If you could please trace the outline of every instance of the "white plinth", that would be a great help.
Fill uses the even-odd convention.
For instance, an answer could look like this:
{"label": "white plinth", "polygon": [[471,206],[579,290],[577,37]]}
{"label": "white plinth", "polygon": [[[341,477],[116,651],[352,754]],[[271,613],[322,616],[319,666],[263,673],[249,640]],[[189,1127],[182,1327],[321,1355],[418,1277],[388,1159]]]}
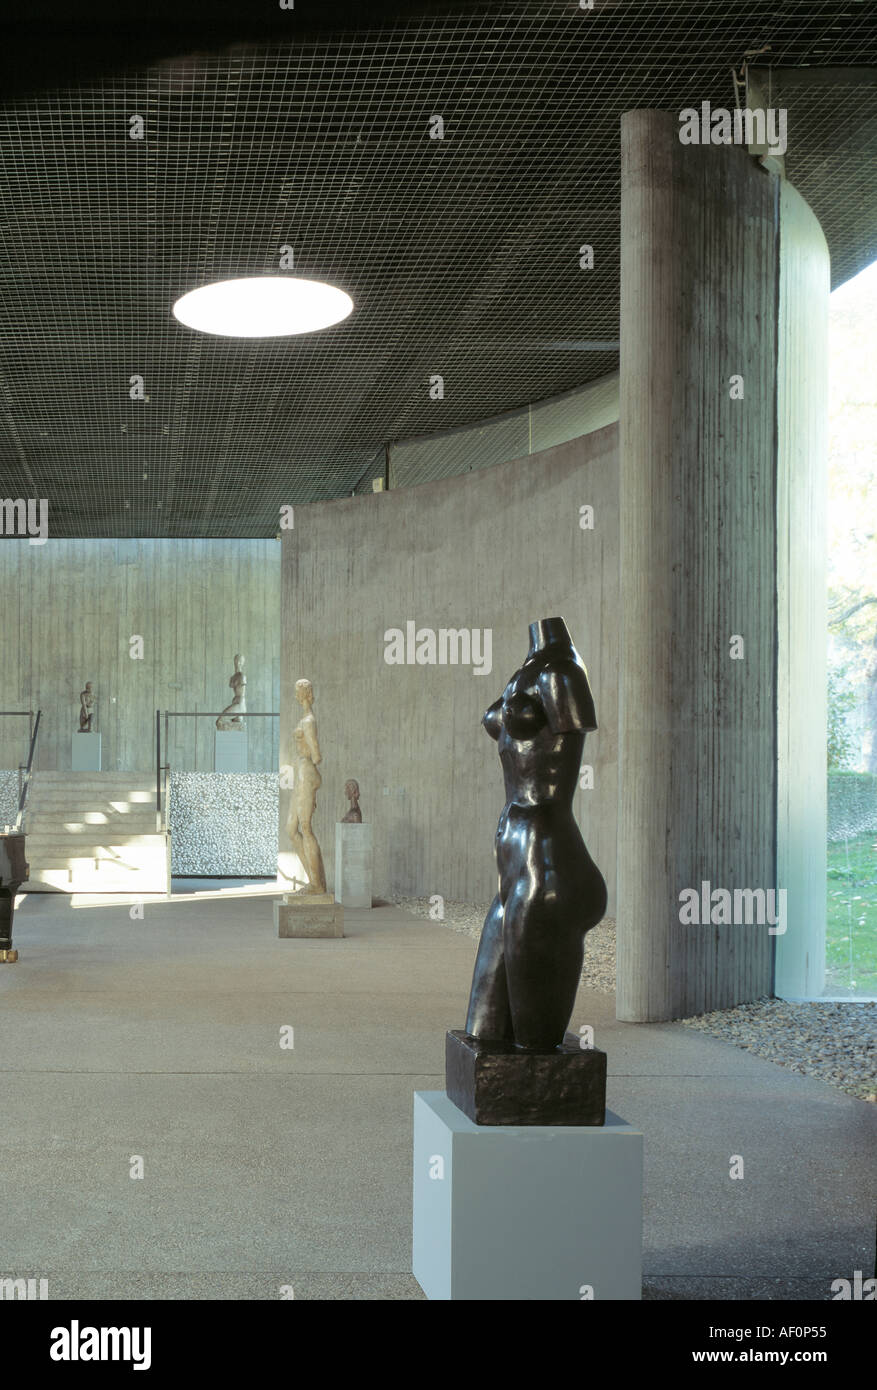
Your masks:
{"label": "white plinth", "polygon": [[218,773],[244,773],[248,772],[247,731],[246,727],[236,730],[215,730],[214,770]]}
{"label": "white plinth", "polygon": [[414,1212],[413,1273],[430,1300],[640,1300],[642,1281],[642,1207],[643,1135],[608,1110],[603,1127],[500,1127],[475,1125],[440,1091],[414,1094]]}
{"label": "white plinth", "polygon": [[337,822],[336,827],[335,854],[335,899],[346,908],[372,908],[372,825],[365,823],[347,823]]}
{"label": "white plinth", "polygon": [[75,732],[72,736],[72,771],[101,771],[101,736],[100,732],[84,733]]}

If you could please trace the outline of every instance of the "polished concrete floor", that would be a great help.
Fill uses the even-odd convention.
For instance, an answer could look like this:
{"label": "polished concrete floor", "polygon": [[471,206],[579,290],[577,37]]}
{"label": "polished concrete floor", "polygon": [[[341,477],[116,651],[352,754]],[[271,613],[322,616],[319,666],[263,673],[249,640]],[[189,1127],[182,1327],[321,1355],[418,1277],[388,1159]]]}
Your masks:
{"label": "polished concrete floor", "polygon": [[[0,1181],[0,1277],[48,1277],[50,1298],[277,1299],[291,1285],[296,1299],[415,1299],[423,1296],[410,1273],[412,1092],[442,1088],[445,1029],[462,1025],[475,951],[473,940],[390,907],[347,913],[345,940],[277,940],[270,887],[184,883],[169,901],[152,901],[132,920],[129,902],[28,896],[16,912],[17,965],[0,967]],[[581,991],[571,1027],[591,1024],[609,1057],[608,1105],[646,1133],[645,1297],[671,1299],[830,1298],[833,1279],[873,1273],[876,1107],[682,1026],[617,1024],[611,997]],[[744,1179],[729,1178],[732,1154],[744,1157]],[[281,1048],[282,1029],[293,1028],[293,1048]],[[129,1176],[139,1157],[144,1177]]]}

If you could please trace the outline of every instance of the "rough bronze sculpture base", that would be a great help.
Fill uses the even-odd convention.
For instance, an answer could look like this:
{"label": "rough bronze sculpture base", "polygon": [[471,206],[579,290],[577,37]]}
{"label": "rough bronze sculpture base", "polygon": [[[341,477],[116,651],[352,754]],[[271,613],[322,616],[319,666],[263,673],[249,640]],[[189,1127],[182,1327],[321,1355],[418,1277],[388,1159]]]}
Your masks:
{"label": "rough bronze sculpture base", "polygon": [[524,1052],[509,1044],[481,1041],[457,1029],[446,1034],[446,1090],[449,1099],[470,1119],[479,1125],[509,1126],[532,1125],[555,1126],[604,1126],[607,1055],[598,1049],[582,1049],[576,1036],[567,1033],[562,1046],[546,1052]]}

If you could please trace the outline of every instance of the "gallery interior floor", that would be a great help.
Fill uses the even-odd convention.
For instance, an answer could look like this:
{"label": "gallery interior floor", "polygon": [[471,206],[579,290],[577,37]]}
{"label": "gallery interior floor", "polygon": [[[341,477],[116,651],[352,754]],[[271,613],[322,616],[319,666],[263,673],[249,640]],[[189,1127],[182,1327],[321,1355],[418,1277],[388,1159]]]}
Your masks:
{"label": "gallery interior floor", "polygon": [[[128,901],[91,905],[59,896],[28,896],[15,914],[20,962],[1,972],[0,1174],[5,1194],[0,1222],[1,1276],[49,1278],[49,1298],[278,1299],[285,1284],[297,1299],[415,1299],[423,1296],[410,1273],[412,1091],[442,1088],[444,1032],[462,1022],[475,952],[473,940],[390,907],[347,913],[346,940],[277,940],[269,893],[199,895],[191,891],[145,906],[143,920],[131,920]],[[873,1219],[862,1179],[873,1134],[873,1106],[682,1026],[617,1024],[608,996],[581,992],[572,1025],[592,1024],[609,1058],[608,1104],[646,1133],[645,1298],[830,1298],[829,1283],[873,1262]],[[744,1157],[744,1179],[729,1179],[731,1155]],[[280,1047],[282,1028],[292,1027],[293,1048]],[[143,1178],[130,1177],[135,1157],[142,1158]]]}

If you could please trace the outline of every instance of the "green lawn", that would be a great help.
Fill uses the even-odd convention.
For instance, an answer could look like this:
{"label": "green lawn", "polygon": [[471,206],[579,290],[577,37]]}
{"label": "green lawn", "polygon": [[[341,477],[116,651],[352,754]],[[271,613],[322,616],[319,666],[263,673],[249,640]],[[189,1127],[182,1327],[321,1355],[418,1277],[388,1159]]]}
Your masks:
{"label": "green lawn", "polygon": [[877,840],[872,835],[828,845],[828,901],[826,959],[826,983],[828,988],[872,995],[877,994]]}

